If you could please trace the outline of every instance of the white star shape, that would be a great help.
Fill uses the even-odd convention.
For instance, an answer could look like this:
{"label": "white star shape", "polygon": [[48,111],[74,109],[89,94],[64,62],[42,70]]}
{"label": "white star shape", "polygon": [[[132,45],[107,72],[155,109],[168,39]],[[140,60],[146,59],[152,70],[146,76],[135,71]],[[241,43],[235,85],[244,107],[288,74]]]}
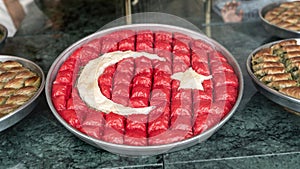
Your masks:
{"label": "white star shape", "polygon": [[192,67],[191,67],[184,72],[180,72],[176,73],[171,76],[172,79],[179,80],[180,82],[179,90],[180,89],[194,89],[201,90],[203,91],[204,89],[202,85],[202,84],[204,80],[208,80],[212,78],[212,75],[206,76],[199,74],[192,69]]}

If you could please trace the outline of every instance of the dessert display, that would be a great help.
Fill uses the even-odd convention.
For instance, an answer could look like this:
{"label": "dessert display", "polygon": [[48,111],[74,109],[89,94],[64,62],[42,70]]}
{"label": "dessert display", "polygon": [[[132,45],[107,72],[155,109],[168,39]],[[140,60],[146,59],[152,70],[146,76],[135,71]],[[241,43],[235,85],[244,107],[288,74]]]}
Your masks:
{"label": "dessert display", "polygon": [[292,31],[300,31],[300,1],[292,1],[290,2],[284,2],[273,8],[267,11],[263,17],[266,20],[270,23],[284,29]]}
{"label": "dessert display", "polygon": [[36,93],[40,87],[41,83],[41,77],[35,72],[31,70],[18,61],[10,60],[0,61],[0,117],[5,116],[13,112],[20,107],[29,101]]}
{"label": "dessert display", "polygon": [[213,40],[197,32],[179,27],[160,24],[132,24],[106,29],[90,35],[76,42],[63,51],[57,58],[52,65],[47,76],[45,91],[48,104],[55,117],[69,131],[82,140],[94,146],[120,155],[133,156],[155,155],[178,150],[197,144],[207,139],[230,119],[241,101],[243,90],[243,77],[239,66],[233,56],[222,46]]}
{"label": "dessert display", "polygon": [[297,40],[293,39],[288,39],[275,43],[268,47],[261,49],[255,53],[252,57],[252,67],[254,75],[263,83],[269,87],[291,97],[295,98],[300,99],[299,93],[300,89],[299,85],[300,79],[300,45],[297,44]]}

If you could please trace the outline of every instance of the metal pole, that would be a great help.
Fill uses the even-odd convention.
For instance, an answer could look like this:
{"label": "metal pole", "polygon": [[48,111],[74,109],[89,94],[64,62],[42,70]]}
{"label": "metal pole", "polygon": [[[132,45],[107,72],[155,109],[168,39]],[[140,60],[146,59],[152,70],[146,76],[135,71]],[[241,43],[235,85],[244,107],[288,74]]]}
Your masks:
{"label": "metal pole", "polygon": [[207,0],[206,9],[206,13],[205,15],[206,19],[205,17],[206,29],[206,33],[208,37],[211,37],[211,29],[210,25],[211,21],[211,6],[212,2],[211,1],[213,0]]}
{"label": "metal pole", "polygon": [[131,0],[125,0],[125,6],[126,18],[126,22],[127,24],[131,24],[132,23],[132,19],[131,14],[132,13],[131,8]]}

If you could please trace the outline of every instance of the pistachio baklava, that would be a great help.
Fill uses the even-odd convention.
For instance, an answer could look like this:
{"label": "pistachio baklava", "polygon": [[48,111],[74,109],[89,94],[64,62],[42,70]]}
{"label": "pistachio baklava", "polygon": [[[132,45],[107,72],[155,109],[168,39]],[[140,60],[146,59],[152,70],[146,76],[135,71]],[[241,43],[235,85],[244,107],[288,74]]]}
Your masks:
{"label": "pistachio baklava", "polygon": [[284,40],[280,42],[274,44],[269,47],[261,49],[252,56],[252,69],[254,74],[258,79],[269,87],[274,89],[282,93],[295,98],[300,99],[300,84],[300,45],[297,44],[297,40],[291,39],[293,40]]}

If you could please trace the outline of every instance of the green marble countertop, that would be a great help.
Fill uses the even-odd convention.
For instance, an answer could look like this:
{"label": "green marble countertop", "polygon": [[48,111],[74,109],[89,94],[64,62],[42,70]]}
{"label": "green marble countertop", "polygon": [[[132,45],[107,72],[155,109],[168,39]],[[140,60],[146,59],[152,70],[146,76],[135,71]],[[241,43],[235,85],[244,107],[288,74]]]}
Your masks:
{"label": "green marble countertop", "polygon": [[[39,105],[26,117],[15,125],[1,132],[0,139],[0,168],[56,168],[60,169],[65,168],[163,168],[167,169],[184,168],[220,168],[224,169],[231,168],[249,169],[254,168],[286,168],[290,169],[299,168],[300,164],[300,117],[288,112],[282,107],[276,104],[257,92],[248,75],[245,66],[248,55],[255,49],[263,44],[277,39],[264,30],[259,20],[238,23],[224,24],[217,15],[212,14],[211,24],[204,24],[204,6],[203,1],[190,1],[178,9],[178,5],[181,1],[160,0],[154,1],[141,2],[132,8],[134,12],[143,12],[152,11],[169,13],[184,18],[229,50],[239,63],[244,75],[245,87],[244,96],[238,110],[226,124],[206,141],[183,150],[154,156],[133,158],[120,156],[92,146],[80,140],[62,126],[54,116],[48,106],[44,92],[40,97]],[[78,40],[98,30],[110,22],[122,16],[124,12],[124,5],[121,0],[110,1],[94,0],[66,0],[56,1],[42,0],[36,2],[37,6],[45,14],[34,19],[29,18],[27,23],[23,23],[21,28],[14,37],[8,38],[4,47],[0,50],[1,54],[23,57],[35,62],[47,73],[52,63],[63,50]]]}

